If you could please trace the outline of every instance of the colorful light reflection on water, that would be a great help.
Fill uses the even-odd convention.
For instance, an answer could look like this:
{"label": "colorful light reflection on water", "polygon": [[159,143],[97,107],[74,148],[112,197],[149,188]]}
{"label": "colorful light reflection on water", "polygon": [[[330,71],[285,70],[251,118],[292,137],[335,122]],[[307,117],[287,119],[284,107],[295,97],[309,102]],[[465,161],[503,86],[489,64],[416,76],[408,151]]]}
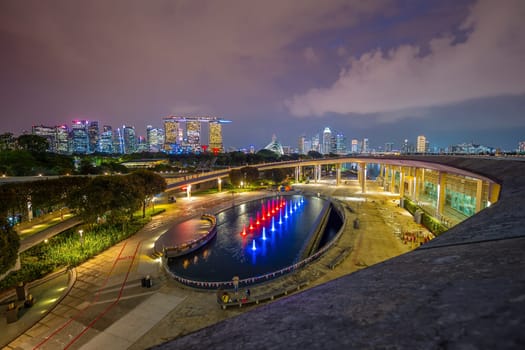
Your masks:
{"label": "colorful light reflection on water", "polygon": [[234,275],[238,275],[242,278],[254,277],[282,269],[297,262],[303,248],[324,205],[324,200],[316,197],[305,197],[297,195],[291,196],[281,196],[248,202],[226,210],[217,215],[217,237],[205,247],[187,256],[169,260],[168,265],[171,271],[181,277],[199,281],[230,281]]}

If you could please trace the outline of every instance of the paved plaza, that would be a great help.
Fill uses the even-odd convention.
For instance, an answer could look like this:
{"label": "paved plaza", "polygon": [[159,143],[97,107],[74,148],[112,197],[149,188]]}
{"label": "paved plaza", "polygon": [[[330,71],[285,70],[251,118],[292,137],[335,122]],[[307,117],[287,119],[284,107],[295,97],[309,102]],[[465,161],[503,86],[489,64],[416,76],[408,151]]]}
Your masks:
{"label": "paved plaza", "polygon": [[[253,306],[223,310],[217,305],[215,291],[196,290],[182,285],[169,278],[161,266],[160,261],[153,253],[153,246],[156,239],[174,225],[207,212],[214,212],[232,206],[232,195],[225,192],[206,196],[180,199],[165,212],[157,216],[134,236],[118,244],[76,268],[74,272],[63,272],[60,276],[31,289],[38,301],[15,324],[6,325],[10,332],[0,335],[0,342],[18,332],[20,336],[6,344],[6,349],[56,349],[60,348],[79,349],[109,348],[114,349],[142,349],[157,345],[251,310],[258,306]],[[256,295],[277,292],[301,281],[307,281],[310,288],[407,252],[416,247],[402,241],[399,232],[424,230],[405,210],[398,207],[396,197],[382,191],[371,183],[366,194],[361,194],[357,182],[350,181],[348,185],[340,186],[318,185],[314,184],[297,186],[296,190],[333,197],[345,203],[346,224],[340,240],[321,258],[301,270],[270,282],[251,287],[252,295]],[[272,194],[267,192],[251,192],[235,195],[235,204]],[[346,249],[350,249],[351,254],[332,270],[327,266]],[[152,285],[147,289],[142,284],[142,278],[147,275],[151,276]],[[59,277],[61,286],[70,288],[50,288],[57,283]],[[43,310],[41,305],[47,303],[51,305],[49,310]],[[352,221],[359,219],[359,228],[354,228]],[[37,291],[49,293],[55,291],[53,295],[38,295]],[[68,277],[75,282],[68,286]],[[35,323],[31,328],[26,322]]]}

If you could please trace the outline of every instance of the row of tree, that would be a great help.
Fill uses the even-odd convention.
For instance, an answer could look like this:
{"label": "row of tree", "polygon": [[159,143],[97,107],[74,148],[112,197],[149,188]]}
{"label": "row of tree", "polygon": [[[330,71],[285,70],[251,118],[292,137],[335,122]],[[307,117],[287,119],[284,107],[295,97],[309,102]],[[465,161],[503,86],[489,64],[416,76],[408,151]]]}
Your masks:
{"label": "row of tree", "polygon": [[111,224],[120,224],[124,225],[132,219],[133,213],[142,208],[142,215],[145,216],[146,207],[155,194],[163,192],[166,187],[166,182],[161,176],[153,172],[145,170],[139,170],[127,175],[117,176],[76,177],[71,176],[23,183],[9,183],[0,185],[0,246],[1,255],[0,262],[0,273],[5,272],[15,263],[19,247],[19,238],[8,218],[19,217],[27,221],[29,211],[36,212],[48,212],[67,207],[75,212],[86,224],[91,225],[104,218]]}
{"label": "row of tree", "polygon": [[229,172],[229,179],[231,184],[235,186],[241,185],[241,182],[247,185],[251,185],[256,184],[262,179],[271,181],[276,184],[279,184],[285,181],[290,174],[291,170],[284,168],[278,168],[265,171],[261,172],[255,167],[248,166],[240,169],[234,169]]}

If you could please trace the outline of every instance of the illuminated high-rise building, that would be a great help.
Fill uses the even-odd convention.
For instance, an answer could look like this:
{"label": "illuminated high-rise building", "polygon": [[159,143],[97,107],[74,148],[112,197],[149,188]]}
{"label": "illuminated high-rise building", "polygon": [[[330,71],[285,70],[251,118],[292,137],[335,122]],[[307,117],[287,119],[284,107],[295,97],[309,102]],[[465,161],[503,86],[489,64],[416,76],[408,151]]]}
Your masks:
{"label": "illuminated high-rise building", "polygon": [[163,129],[158,128],[154,128],[150,125],[147,126],[147,131],[146,140],[148,147],[147,147],[149,152],[158,152],[161,150],[164,143],[164,133]]}
{"label": "illuminated high-rise building", "polygon": [[86,120],[74,120],[71,125],[70,136],[71,145],[70,149],[71,153],[76,154],[86,154],[90,152],[89,134],[88,129],[89,122]]}
{"label": "illuminated high-rise building", "polygon": [[417,142],[416,151],[419,153],[425,153],[427,150],[427,146],[426,137],[422,135],[421,135],[417,137]]}
{"label": "illuminated high-rise building", "polygon": [[301,135],[299,138],[298,143],[298,153],[301,154],[305,154],[308,152],[305,149],[305,143],[306,139],[305,135]]}
{"label": "illuminated high-rise building", "polygon": [[321,153],[321,145],[319,136],[318,134],[314,136],[313,135],[312,140],[311,149],[309,150],[315,151]]}
{"label": "illuminated high-rise building", "polygon": [[223,151],[222,128],[222,126],[220,122],[210,122],[209,125],[209,142],[208,144],[209,150],[215,154],[224,152]]}
{"label": "illuminated high-rise building", "polygon": [[136,152],[137,148],[137,140],[136,136],[135,129],[134,127],[129,127],[124,125],[122,129],[123,135],[123,144],[124,152],[122,153],[128,154]]}
{"label": "illuminated high-rise building", "polygon": [[178,153],[182,145],[183,135],[183,131],[181,127],[181,121],[177,120],[165,118],[164,121],[164,132],[165,130],[164,139],[164,151],[171,153]]}
{"label": "illuminated high-rise building", "polygon": [[[164,118],[164,128],[165,132],[164,151],[169,153],[198,152],[206,150],[216,153],[223,152],[224,150],[222,134],[222,124],[231,122],[217,117],[203,116],[171,116]],[[201,144],[202,140],[208,140],[208,145]],[[204,135],[202,125],[205,124]],[[206,131],[209,132],[206,139]]]}
{"label": "illuminated high-rise building", "polygon": [[98,121],[91,121],[89,124],[88,128],[89,140],[89,152],[92,153],[96,151],[97,151],[98,147],[99,137],[99,130]]}
{"label": "illuminated high-rise building", "polygon": [[343,133],[338,132],[335,137],[335,153],[338,154],[345,154],[346,152],[346,139]]}
{"label": "illuminated high-rise building", "polygon": [[101,133],[100,134],[98,146],[98,151],[102,153],[112,154],[113,153],[117,153],[119,152],[115,152],[114,145],[114,137],[112,127],[108,125],[104,125]]}
{"label": "illuminated high-rise building", "polygon": [[322,138],[322,144],[321,153],[325,154],[329,154],[332,151],[331,146],[331,141],[332,135],[331,131],[329,127],[325,127]]}
{"label": "illuminated high-rise building", "polygon": [[356,139],[352,139],[351,144],[351,152],[354,153],[359,153],[359,141]]}
{"label": "illuminated high-rise building", "polygon": [[69,147],[69,130],[66,124],[60,125],[55,127],[55,141],[54,152],[61,154],[66,154],[70,152]]}
{"label": "illuminated high-rise building", "polygon": [[390,142],[386,142],[385,145],[385,152],[391,152],[393,151],[394,143]]}
{"label": "illuminated high-rise building", "polygon": [[201,150],[200,146],[201,146],[200,142],[201,126],[200,122],[195,120],[188,120],[186,123],[186,144],[188,151],[193,152],[198,152]]}
{"label": "illuminated high-rise building", "polygon": [[370,151],[369,146],[369,142],[368,138],[364,138],[362,144],[361,154],[362,153],[369,153]]}

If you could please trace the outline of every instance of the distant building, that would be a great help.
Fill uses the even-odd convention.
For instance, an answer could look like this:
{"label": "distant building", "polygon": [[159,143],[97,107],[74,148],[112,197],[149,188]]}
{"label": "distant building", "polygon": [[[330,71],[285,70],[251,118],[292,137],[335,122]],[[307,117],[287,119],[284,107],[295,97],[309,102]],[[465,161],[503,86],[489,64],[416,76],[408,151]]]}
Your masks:
{"label": "distant building", "polygon": [[281,156],[284,155],[284,151],[282,146],[277,140],[277,138],[275,134],[272,136],[272,140],[264,149],[272,151],[277,154]]}
{"label": "distant building", "polygon": [[346,154],[346,139],[343,133],[338,132],[335,137],[335,153],[338,154]]}
{"label": "distant building", "polygon": [[351,142],[351,152],[354,153],[358,153],[360,152],[359,145],[359,141],[356,139],[352,139]]}
{"label": "distant building", "polygon": [[369,143],[369,142],[368,138],[364,138],[363,140],[361,153],[368,153],[370,152]]}
{"label": "distant building", "polygon": [[137,151],[137,141],[135,129],[134,127],[126,126],[124,125],[122,129],[123,145],[123,149],[125,154],[129,154],[133,153]]}
{"label": "distant building", "polygon": [[325,127],[322,135],[322,146],[321,153],[326,154],[327,154],[331,153],[332,149],[331,144],[332,133],[329,127]]}
{"label": "distant building", "polygon": [[48,151],[55,152],[56,134],[56,128],[54,127],[46,126],[42,125],[34,126],[36,125],[32,126],[32,134],[35,135],[42,137],[46,139],[48,143]]}
{"label": "distant building", "polygon": [[[209,150],[214,153],[220,153],[224,151],[222,132],[222,124],[231,122],[217,117],[203,116],[171,116],[163,118],[165,132],[164,151],[168,153],[193,153]],[[201,144],[201,141],[207,139],[202,136],[203,132],[203,125],[207,126],[208,134],[208,145]]]}
{"label": "distant building", "polygon": [[112,127],[108,125],[104,125],[99,137],[98,151],[101,153],[111,154],[116,153],[120,153],[115,151],[114,144],[114,137]]}
{"label": "distant building", "polygon": [[307,136],[303,135],[299,137],[298,144],[298,153],[301,154],[307,154],[308,151],[305,149],[305,145],[306,137]]}
{"label": "distant building", "polygon": [[59,125],[55,127],[55,139],[54,152],[57,153],[62,154],[66,154],[70,153],[69,144],[69,130],[68,126],[64,124],[65,125]]}
{"label": "distant building", "polygon": [[85,120],[75,120],[72,122],[71,129],[69,134],[70,144],[70,152],[74,154],[86,154],[90,153],[90,146],[88,126],[89,126],[89,121]]}
{"label": "distant building", "polygon": [[479,145],[471,143],[463,143],[461,144],[453,145],[449,147],[449,149],[451,153],[462,154],[494,154],[496,150],[492,147],[482,146],[484,145]]}
{"label": "distant building", "polygon": [[147,148],[149,152],[157,152],[161,151],[164,144],[164,130],[160,128],[154,128],[150,125],[148,125],[146,131],[146,138]]}
{"label": "distant building", "polygon": [[520,141],[518,145],[518,152],[525,152],[525,141]]}
{"label": "distant building", "polygon": [[97,151],[98,147],[99,137],[99,130],[98,121],[91,121],[89,124],[88,128],[89,140],[89,153],[93,153],[93,152]]}
{"label": "distant building", "polygon": [[223,147],[222,128],[222,124],[217,121],[209,121],[209,138],[208,147],[211,152],[215,154],[219,153],[223,153],[224,149]]}
{"label": "distant building", "polygon": [[391,142],[387,142],[385,143],[385,147],[384,151],[388,153],[393,152],[394,145],[395,144]]}
{"label": "distant building", "polygon": [[417,137],[417,141],[416,152],[421,153],[426,153],[427,151],[427,141],[425,136],[421,135]]}

